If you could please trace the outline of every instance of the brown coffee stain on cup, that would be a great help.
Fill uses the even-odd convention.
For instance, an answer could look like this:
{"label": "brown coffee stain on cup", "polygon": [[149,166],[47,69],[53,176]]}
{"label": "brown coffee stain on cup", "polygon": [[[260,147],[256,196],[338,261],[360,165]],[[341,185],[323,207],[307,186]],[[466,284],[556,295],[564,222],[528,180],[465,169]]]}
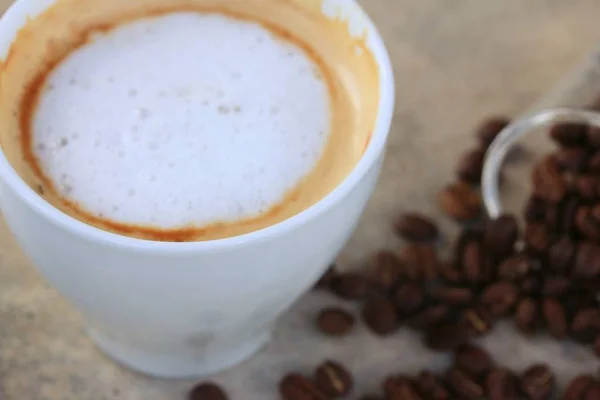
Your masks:
{"label": "brown coffee stain on cup", "polygon": [[[0,122],[7,128],[0,133],[0,143],[10,163],[28,185],[53,206],[76,219],[106,231],[142,239],[177,242],[211,240],[235,236],[262,229],[294,216],[313,205],[335,189],[347,176],[359,161],[369,144],[379,105],[379,70],[374,57],[366,45],[366,34],[355,38],[349,35],[348,21],[324,16],[321,12],[322,0],[173,0],[166,4],[160,0],[139,0],[124,2],[120,0],[58,0],[54,5],[40,15],[28,21],[18,34],[0,71]],[[319,68],[321,77],[328,85],[331,101],[331,116],[329,138],[321,158],[310,172],[276,204],[263,213],[245,219],[230,221],[218,221],[202,226],[184,226],[168,229],[155,226],[128,224],[107,219],[92,213],[79,204],[61,195],[41,168],[33,149],[31,124],[41,93],[48,76],[63,59],[87,43],[92,35],[108,31],[130,21],[167,14],[175,12],[217,13],[241,20],[247,20],[259,23],[280,39],[291,42],[304,50]]]}

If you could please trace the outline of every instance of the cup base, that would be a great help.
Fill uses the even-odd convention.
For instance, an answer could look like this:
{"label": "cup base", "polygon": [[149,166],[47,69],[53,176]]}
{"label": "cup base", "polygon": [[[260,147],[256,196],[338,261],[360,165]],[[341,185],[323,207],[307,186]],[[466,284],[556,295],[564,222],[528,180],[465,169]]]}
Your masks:
{"label": "cup base", "polygon": [[219,352],[218,356],[200,357],[189,354],[185,355],[179,354],[175,355],[149,351],[133,347],[127,344],[113,340],[99,330],[87,327],[86,333],[98,348],[116,362],[134,371],[154,377],[172,379],[205,377],[227,369],[248,359],[261,349],[270,340],[271,334],[270,330],[263,331],[260,335],[248,339],[236,346],[230,346]]}

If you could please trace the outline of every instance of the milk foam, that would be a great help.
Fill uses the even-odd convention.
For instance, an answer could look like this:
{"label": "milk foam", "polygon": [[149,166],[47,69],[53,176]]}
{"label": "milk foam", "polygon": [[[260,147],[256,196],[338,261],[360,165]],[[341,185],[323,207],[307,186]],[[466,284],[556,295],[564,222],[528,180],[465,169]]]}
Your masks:
{"label": "milk foam", "polygon": [[317,164],[328,138],[330,118],[328,87],[319,75],[319,68],[302,49],[277,37],[259,24],[240,21],[221,15],[190,13],[165,15],[133,22],[94,37],[90,43],[75,51],[54,69],[46,81],[32,125],[34,151],[44,172],[64,197],[76,202],[95,215],[120,222],[169,228],[190,225],[199,226],[223,220],[236,220],[257,215],[279,202]]}

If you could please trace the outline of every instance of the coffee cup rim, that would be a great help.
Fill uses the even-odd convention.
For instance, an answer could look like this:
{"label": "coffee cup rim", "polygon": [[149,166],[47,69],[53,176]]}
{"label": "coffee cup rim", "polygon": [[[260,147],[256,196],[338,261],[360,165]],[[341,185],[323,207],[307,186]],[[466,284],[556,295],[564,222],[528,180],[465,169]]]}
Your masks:
{"label": "coffee cup rim", "polygon": [[[395,102],[395,90],[394,75],[388,51],[378,30],[372,20],[360,5],[355,0],[343,3],[348,14],[358,18],[365,29],[367,46],[373,54],[379,69],[379,90],[380,96],[376,120],[368,146],[359,161],[341,183],[323,198],[305,210],[287,219],[262,229],[236,236],[213,240],[189,242],[165,242],[134,238],[103,230],[78,220],[63,212],[46,201],[24,182],[8,161],[4,153],[0,147],[0,178],[3,184],[11,187],[15,194],[35,212],[59,225],[73,234],[94,242],[100,242],[108,246],[147,253],[176,254],[222,250],[252,244],[282,235],[321,215],[346,197],[377,161],[384,151],[391,124]],[[2,27],[8,19],[20,17],[27,14],[26,4],[22,1],[16,1],[0,19],[0,34],[7,29]],[[53,1],[43,0],[49,6]]]}

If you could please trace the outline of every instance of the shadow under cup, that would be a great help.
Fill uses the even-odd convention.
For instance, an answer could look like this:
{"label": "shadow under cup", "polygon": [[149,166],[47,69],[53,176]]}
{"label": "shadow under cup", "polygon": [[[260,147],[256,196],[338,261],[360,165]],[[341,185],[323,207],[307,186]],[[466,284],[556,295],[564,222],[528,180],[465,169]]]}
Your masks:
{"label": "shadow under cup", "polygon": [[[179,377],[207,375],[231,366],[247,358],[264,345],[270,336],[276,319],[312,286],[339,252],[353,231],[377,181],[394,107],[394,84],[389,57],[377,30],[361,8],[354,1],[272,0],[316,6],[332,20],[341,21],[351,34],[362,38],[378,64],[380,96],[375,126],[364,154],[350,173],[334,190],[314,205],[294,216],[272,226],[243,235],[212,241],[176,243],[141,240],[104,231],[70,217],[45,201],[24,182],[8,161],[4,152],[0,156],[0,205],[8,226],[34,266],[83,316],[90,336],[97,345],[114,359],[135,370],[160,377]],[[0,54],[6,58],[12,43],[20,28],[53,5],[54,0],[17,0],[0,21]],[[220,0],[189,0],[211,2]]]}

